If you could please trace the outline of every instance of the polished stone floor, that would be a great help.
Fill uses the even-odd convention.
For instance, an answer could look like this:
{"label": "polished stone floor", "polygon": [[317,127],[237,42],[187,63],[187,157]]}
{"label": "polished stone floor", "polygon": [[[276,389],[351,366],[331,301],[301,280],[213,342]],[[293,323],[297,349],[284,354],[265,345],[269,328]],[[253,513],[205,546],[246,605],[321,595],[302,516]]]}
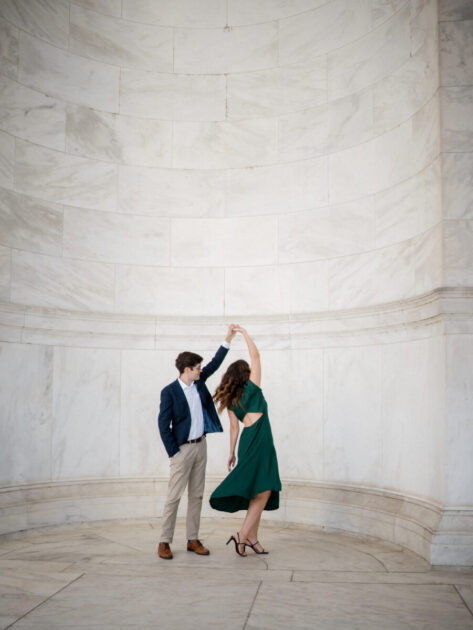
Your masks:
{"label": "polished stone floor", "polygon": [[160,520],[104,522],[45,528],[0,537],[0,627],[18,630],[64,630],[93,628],[103,630],[155,628],[161,630],[215,629],[222,630],[279,629],[370,630],[419,629],[438,630],[473,629],[473,570],[433,570],[421,558],[394,545],[360,537],[266,524],[261,529],[261,539],[271,552],[268,556],[258,556],[249,550],[248,558],[240,558],[225,542],[239,521],[226,519],[202,521],[201,539],[211,550],[211,556],[200,557],[186,551],[183,524],[178,524],[173,546],[174,560],[162,561],[156,555]]}

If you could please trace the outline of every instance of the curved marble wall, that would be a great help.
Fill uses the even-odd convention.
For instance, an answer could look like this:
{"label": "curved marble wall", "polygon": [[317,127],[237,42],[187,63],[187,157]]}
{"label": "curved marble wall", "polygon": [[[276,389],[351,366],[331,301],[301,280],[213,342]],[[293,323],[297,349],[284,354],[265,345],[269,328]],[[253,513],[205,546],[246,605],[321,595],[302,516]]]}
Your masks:
{"label": "curved marble wall", "polygon": [[[229,320],[241,318],[255,333],[264,353],[265,381],[284,478],[309,489],[315,483],[366,491],[371,506],[378,491],[429,502],[437,512],[445,499],[445,316],[456,293],[443,300],[443,238],[440,150],[438,13],[436,0],[201,0],[198,5],[190,0],[56,0],[33,3],[22,0],[3,0],[0,6],[0,247],[1,353],[4,376],[0,395],[5,413],[2,440],[7,446],[0,465],[0,476],[6,487],[34,482],[68,484],[70,479],[165,478],[168,464],[154,425],[161,386],[174,377],[174,355],[187,345],[210,357]],[[304,507],[297,496],[280,518],[312,522],[383,535],[429,556],[434,521],[390,516],[384,531],[351,517],[349,507],[338,517]],[[216,477],[225,468],[226,436],[213,438],[208,471]],[[23,514],[13,527],[55,521],[49,514],[23,522]],[[61,518],[78,517],[65,506]],[[344,504],[343,490],[333,505]]]}
{"label": "curved marble wall", "polygon": [[14,0],[3,2],[0,11],[6,65],[1,77],[2,105],[0,114],[2,161],[2,245],[13,250],[2,293],[12,303],[66,309],[161,315],[216,315],[297,313],[365,306],[422,294],[440,285],[439,219],[440,214],[436,3],[382,2],[376,0],[243,3],[212,0],[198,3],[135,2],[111,3],[54,1],[34,4]]}

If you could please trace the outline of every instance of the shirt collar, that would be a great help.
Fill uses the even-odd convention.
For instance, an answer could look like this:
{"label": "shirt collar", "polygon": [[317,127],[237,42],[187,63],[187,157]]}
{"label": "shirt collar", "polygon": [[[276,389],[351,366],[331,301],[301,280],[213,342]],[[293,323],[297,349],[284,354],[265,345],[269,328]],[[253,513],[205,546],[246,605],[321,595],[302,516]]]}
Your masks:
{"label": "shirt collar", "polygon": [[190,388],[194,387],[195,382],[193,381],[189,386],[184,383],[178,376],[178,382],[181,386],[184,391],[187,390],[192,389]]}

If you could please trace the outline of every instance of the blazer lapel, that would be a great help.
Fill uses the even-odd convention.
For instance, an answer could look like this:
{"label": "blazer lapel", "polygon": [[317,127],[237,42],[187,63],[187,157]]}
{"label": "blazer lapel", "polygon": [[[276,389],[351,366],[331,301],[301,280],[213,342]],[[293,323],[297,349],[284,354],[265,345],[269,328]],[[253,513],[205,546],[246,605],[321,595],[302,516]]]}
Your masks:
{"label": "blazer lapel", "polygon": [[176,390],[178,398],[180,399],[182,404],[187,408],[190,417],[190,408],[186,397],[182,388],[182,387],[178,381],[180,379],[176,379],[175,383],[174,381],[174,386]]}

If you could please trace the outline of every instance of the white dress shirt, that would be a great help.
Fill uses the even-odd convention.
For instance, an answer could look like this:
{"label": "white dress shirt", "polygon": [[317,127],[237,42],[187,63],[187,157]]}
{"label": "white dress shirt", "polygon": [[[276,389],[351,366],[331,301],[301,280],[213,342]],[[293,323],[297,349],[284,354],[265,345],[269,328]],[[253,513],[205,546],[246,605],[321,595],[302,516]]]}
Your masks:
{"label": "white dress shirt", "polygon": [[[197,439],[203,435],[204,431],[204,420],[201,400],[195,382],[193,382],[188,386],[179,378],[178,380],[183,390],[190,408],[191,418],[191,425],[188,440]],[[230,348],[230,344],[224,340],[221,345],[228,349]]]}
{"label": "white dress shirt", "polygon": [[191,418],[191,425],[188,440],[200,438],[204,431],[204,420],[201,400],[195,382],[193,382],[188,386],[179,378],[178,380],[183,390],[190,408]]}

